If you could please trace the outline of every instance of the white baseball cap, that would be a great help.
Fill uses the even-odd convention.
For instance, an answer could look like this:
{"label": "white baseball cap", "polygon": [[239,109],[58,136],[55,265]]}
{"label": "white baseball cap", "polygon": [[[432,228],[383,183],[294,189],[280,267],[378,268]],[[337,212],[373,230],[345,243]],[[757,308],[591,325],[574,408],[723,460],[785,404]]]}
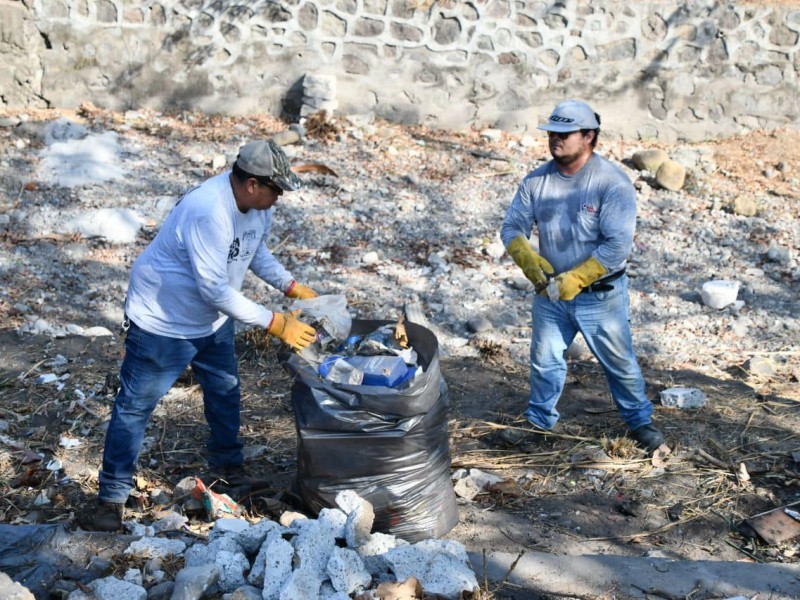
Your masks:
{"label": "white baseball cap", "polygon": [[600,125],[599,120],[592,108],[585,102],[578,100],[568,100],[560,103],[556,106],[549,118],[547,123],[539,126],[538,129],[548,131],[563,133],[577,131],[583,129],[599,129]]}

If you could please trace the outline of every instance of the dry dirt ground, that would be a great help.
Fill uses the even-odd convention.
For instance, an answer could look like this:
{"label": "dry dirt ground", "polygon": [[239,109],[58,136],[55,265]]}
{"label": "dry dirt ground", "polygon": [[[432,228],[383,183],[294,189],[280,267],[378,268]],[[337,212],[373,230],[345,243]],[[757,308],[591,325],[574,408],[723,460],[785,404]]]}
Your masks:
{"label": "dry dirt ground", "polygon": [[[747,517],[800,502],[800,465],[793,459],[800,450],[800,418],[797,370],[790,380],[754,377],[741,368],[700,370],[675,368],[666,372],[643,363],[649,396],[656,404],[659,391],[675,383],[703,389],[709,398],[705,407],[694,412],[657,407],[656,419],[665,432],[671,453],[650,460],[623,440],[624,427],[613,407],[602,373],[594,361],[572,361],[566,388],[559,406],[563,416],[555,432],[545,436],[525,431],[521,417],[529,389],[527,367],[511,359],[501,348],[485,343],[479,359],[442,358],[442,371],[449,390],[452,469],[475,468],[500,474],[506,481],[459,505],[460,522],[447,537],[463,542],[469,550],[541,551],[559,554],[653,555],[687,559],[796,563],[800,559],[798,542],[767,543],[742,524]],[[24,448],[4,446],[0,455],[0,523],[62,523],[72,528],[75,516],[93,500],[103,440],[102,425],[111,408],[122,347],[120,338],[56,338],[16,335],[12,308],[4,301],[0,334],[0,417],[11,425],[5,436],[24,443]],[[290,399],[290,379],[277,360],[276,347],[248,334],[238,340],[243,396],[243,441],[250,447],[267,446],[265,451],[248,460],[251,469],[275,481],[268,498],[254,498],[249,505],[251,516],[275,516],[275,499],[293,505],[291,489],[295,471],[296,434]],[[203,472],[204,425],[200,392],[188,372],[155,412],[148,434],[153,440],[142,457],[138,483],[143,499],[154,486],[170,491],[181,478]],[[800,166],[800,136],[794,131],[760,132],[718,142],[716,160],[728,183],[743,191],[761,189],[763,167],[783,161]],[[91,401],[34,382],[46,361],[60,355],[69,357],[70,386],[98,392]],[[60,459],[72,482],[58,488],[47,465],[52,458]],[[145,522],[156,509],[144,499],[131,507],[131,515]],[[507,586],[495,591],[495,598],[527,597]],[[82,445],[68,450],[59,445],[62,436],[81,438]],[[37,505],[36,498],[46,489],[56,489],[49,504]],[[786,188],[789,201],[798,201]],[[196,523],[199,532],[208,524]]]}

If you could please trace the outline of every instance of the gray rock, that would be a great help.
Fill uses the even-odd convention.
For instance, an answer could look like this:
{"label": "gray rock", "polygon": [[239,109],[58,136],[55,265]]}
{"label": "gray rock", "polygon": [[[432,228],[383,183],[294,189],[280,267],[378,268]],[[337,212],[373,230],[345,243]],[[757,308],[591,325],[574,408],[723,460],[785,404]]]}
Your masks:
{"label": "gray rock", "polygon": [[767,259],[771,262],[786,266],[790,263],[791,259],[790,249],[775,245],[771,245],[766,254]]}
{"label": "gray rock", "polygon": [[747,361],[745,366],[749,372],[756,375],[769,376],[773,376],[777,374],[777,368],[774,362],[766,356],[756,356],[751,358]]}
{"label": "gray rock", "polygon": [[278,133],[272,136],[272,141],[273,141],[280,146],[286,146],[299,143],[301,141],[301,137],[299,133],[293,129],[289,129]]}
{"label": "gray rock", "polygon": [[466,325],[468,330],[473,333],[478,333],[490,330],[494,327],[491,321],[486,317],[482,315],[478,315],[468,320]]}
{"label": "gray rock", "polygon": [[175,581],[165,581],[151,587],[148,591],[147,600],[168,600],[171,598],[175,585]]}
{"label": "gray rock", "polygon": [[170,600],[198,600],[203,597],[206,591],[212,588],[218,580],[220,575],[219,569],[214,565],[203,565],[194,567],[186,567],[180,570],[175,578],[174,587]]}

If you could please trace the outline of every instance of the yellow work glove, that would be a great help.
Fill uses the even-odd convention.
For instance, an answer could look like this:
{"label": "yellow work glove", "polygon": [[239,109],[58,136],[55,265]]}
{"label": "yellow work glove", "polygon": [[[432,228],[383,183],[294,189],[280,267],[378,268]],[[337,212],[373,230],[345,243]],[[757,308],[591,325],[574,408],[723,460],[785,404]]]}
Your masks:
{"label": "yellow work glove", "polygon": [[524,236],[520,235],[513,239],[506,248],[508,253],[514,261],[522,270],[526,277],[538,288],[546,286],[547,282],[546,274],[553,274],[554,270],[551,264],[545,259],[533,251],[528,241]]}
{"label": "yellow work glove", "polygon": [[298,299],[305,299],[317,297],[319,295],[312,289],[295,281],[293,281],[290,285],[285,295],[291,298]]}
{"label": "yellow work glove", "polygon": [[316,334],[315,329],[298,319],[298,317],[302,311],[299,309],[291,312],[283,313],[274,312],[272,321],[267,329],[268,333],[278,338],[296,350],[301,350],[309,345],[315,340]]}
{"label": "yellow work glove", "polygon": [[580,293],[582,289],[590,285],[607,273],[607,270],[595,257],[591,257],[573,269],[557,275],[555,279],[558,283],[560,292],[559,299],[566,301],[571,300]]}

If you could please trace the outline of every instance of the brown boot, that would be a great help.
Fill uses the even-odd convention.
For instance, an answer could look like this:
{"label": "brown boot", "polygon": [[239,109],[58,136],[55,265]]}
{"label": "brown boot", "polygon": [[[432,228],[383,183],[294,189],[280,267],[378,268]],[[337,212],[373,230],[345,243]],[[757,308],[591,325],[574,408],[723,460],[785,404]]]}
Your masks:
{"label": "brown boot", "polygon": [[104,502],[98,500],[97,504],[91,511],[84,514],[78,519],[78,523],[81,528],[88,531],[113,532],[122,530],[122,522],[124,514],[124,503],[118,503]]}

